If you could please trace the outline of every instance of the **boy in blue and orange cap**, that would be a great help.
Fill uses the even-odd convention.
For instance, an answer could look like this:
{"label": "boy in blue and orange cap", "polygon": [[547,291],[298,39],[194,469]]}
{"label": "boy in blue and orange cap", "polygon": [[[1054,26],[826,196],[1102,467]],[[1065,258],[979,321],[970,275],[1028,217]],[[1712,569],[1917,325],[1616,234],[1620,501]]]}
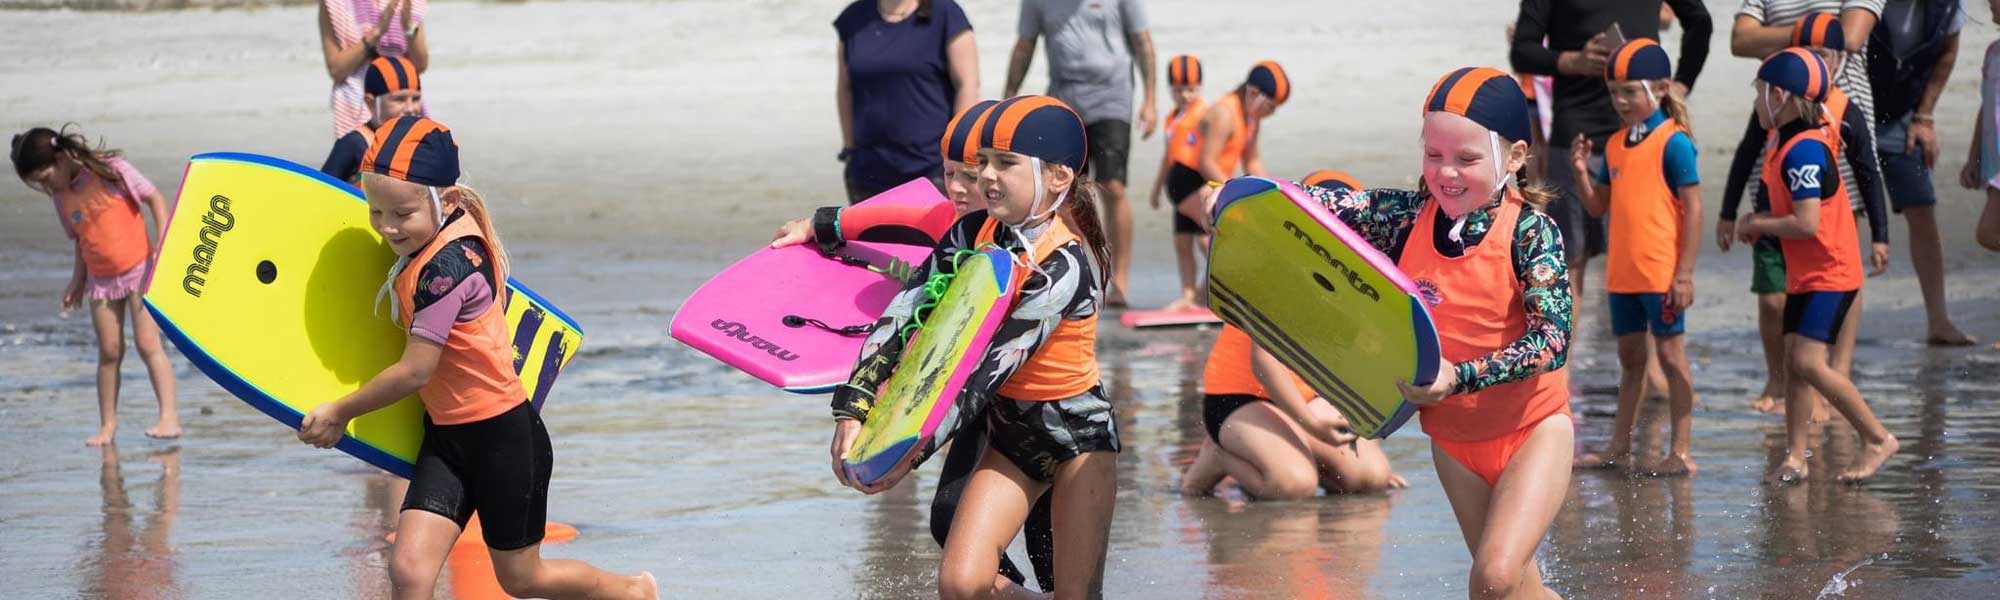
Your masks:
{"label": "boy in blue and orange cap", "polygon": [[361,171],[361,159],[374,141],[375,130],[384,123],[405,116],[419,116],[423,115],[422,90],[418,70],[410,60],[401,56],[391,57],[377,57],[369,63],[364,78],[364,100],[372,109],[372,117],[369,123],[345,134],[336,141],[319,171],[340,180],[352,183],[358,182]]}
{"label": "boy in blue and orange cap", "polygon": [[1899,449],[1899,441],[1883,427],[1849,377],[1828,364],[1828,348],[1859,325],[1858,299],[1864,281],[1853,220],[1820,109],[1832,86],[1830,72],[1818,56],[1801,48],[1790,48],[1768,57],[1757,73],[1757,115],[1764,126],[1777,132],[1764,164],[1763,183],[1771,194],[1771,212],[1746,216],[1736,230],[1741,241],[1751,242],[1764,235],[1778,236],[1785,259],[1787,293],[1784,322],[1790,387],[1786,396],[1787,457],[1767,475],[1767,483],[1799,483],[1809,476],[1807,458],[1814,390],[1827,399],[1858,433],[1862,444],[1856,463],[1837,477],[1844,482],[1869,479]]}

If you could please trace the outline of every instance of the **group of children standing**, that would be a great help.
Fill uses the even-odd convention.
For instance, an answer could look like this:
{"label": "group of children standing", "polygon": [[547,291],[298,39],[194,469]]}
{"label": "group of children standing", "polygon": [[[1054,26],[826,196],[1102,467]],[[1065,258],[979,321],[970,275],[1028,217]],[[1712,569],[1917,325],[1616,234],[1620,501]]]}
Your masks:
{"label": "group of children standing", "polygon": [[[1699,179],[1686,107],[1668,90],[1669,61],[1657,43],[1642,38],[1617,49],[1604,75],[1625,126],[1594,165],[1587,142],[1572,142],[1570,162],[1589,210],[1610,216],[1609,298],[1622,368],[1617,426],[1608,452],[1575,458],[1566,364],[1574,309],[1560,235],[1540,208],[1549,194],[1523,181],[1533,135],[1529,104],[1513,77],[1489,68],[1460,68],[1439,78],[1422,105],[1419,190],[1366,189],[1337,171],[1308,175],[1306,191],[1419,282],[1438,330],[1444,362],[1432,385],[1399,387],[1419,409],[1437,472],[1473,557],[1469,588],[1477,598],[1546,595],[1533,556],[1564,498],[1573,466],[1627,466],[1661,474],[1693,474],[1689,429],[1694,398],[1684,339],[1700,225]],[[898,275],[906,282],[866,341],[850,381],[832,395],[834,476],[868,494],[895,485],[855,483],[839,464],[901,352],[903,326],[916,317],[929,274],[949,271],[959,250],[997,247],[1011,252],[1027,277],[967,388],[987,401],[955,440],[933,510],[933,533],[943,547],[938,593],[949,598],[1025,595],[1025,578],[1004,550],[1025,524],[1040,587],[1064,598],[1099,594],[1115,495],[1116,409],[1103,393],[1094,355],[1110,257],[1095,205],[1084,122],[1052,97],[1032,95],[978,103],[952,120],[940,141],[951,211],[869,216],[866,208],[829,209],[781,228],[773,245],[812,242],[829,249],[867,235],[867,223],[888,220],[919,225],[937,251]],[[338,442],[348,421],[415,392],[425,403],[425,434],[389,568],[399,597],[428,597],[447,550],[476,510],[503,587],[518,596],[650,598],[656,587],[650,574],[624,576],[538,555],[552,455],[548,434],[510,367],[504,311],[494,310],[509,264],[482,199],[460,183],[457,146],[448,128],[422,115],[417,69],[406,59],[385,57],[368,64],[365,97],[377,117],[337,142],[324,171],[362,185],[373,226],[401,257],[381,286],[410,337],[402,358],[353,393],[305,414],[298,438],[322,449]],[[1742,219],[1717,242],[1775,246],[1782,258],[1759,269],[1783,269],[1782,321],[1788,453],[1770,479],[1793,483],[1806,477],[1807,426],[1821,397],[1855,425],[1864,450],[1841,480],[1866,480],[1898,449],[1844,372],[1859,314],[1862,257],[1836,163],[1847,114],[1825,60],[1840,50],[1837,25],[1819,16],[1801,22],[1797,46],[1770,56],[1757,73],[1757,118],[1771,137],[1762,175],[1770,206]],[[1239,329],[1223,328],[1204,371],[1205,442],[1181,486],[1189,494],[1208,494],[1226,477],[1260,500],[1404,487],[1377,445],[1346,432],[1341,416]],[[171,372],[155,326],[137,306],[155,247],[138,209],[166,215],[165,199],[128,164],[77,135],[39,128],[14,137],[10,156],[22,181],[51,196],[78,257],[64,307],[89,299],[100,340],[101,444],[113,434],[123,319],[128,313],[160,399],[159,437],[177,436]],[[1266,175],[1258,149],[1259,126],[1291,96],[1293,82],[1275,61],[1254,64],[1242,82],[1212,104],[1201,102],[1201,62],[1178,55],[1167,68],[1176,103],[1153,204],[1165,192],[1174,205],[1184,308],[1197,306],[1196,256],[1216,185],[1237,173]],[[1642,464],[1631,456],[1631,428],[1651,355],[1666,374],[1674,434],[1666,457]],[[1964,182],[1989,186],[1981,243],[2000,247],[2000,189],[1991,110],[1985,109]]]}

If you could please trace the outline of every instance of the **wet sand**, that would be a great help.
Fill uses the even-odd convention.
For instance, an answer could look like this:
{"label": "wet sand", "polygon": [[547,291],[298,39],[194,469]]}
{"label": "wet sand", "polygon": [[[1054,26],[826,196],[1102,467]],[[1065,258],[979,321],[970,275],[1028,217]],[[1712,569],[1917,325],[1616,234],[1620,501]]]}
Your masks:
{"label": "wet sand", "polygon": [[[546,551],[622,570],[653,569],[673,597],[919,597],[932,594],[938,552],[927,531],[934,468],[877,499],[837,485],[827,472],[825,399],[781,394],[669,340],[665,328],[675,306],[707,275],[754,248],[778,222],[840,200],[832,92],[832,3],[772,2],[441,4],[434,8],[429,103],[465,145],[468,175],[492,198],[521,276],[582,321],[590,337],[545,412],[558,452],[550,518],[578,526],[581,538]],[[1756,482],[1782,448],[1782,421],[1745,408],[1762,381],[1743,251],[1704,254],[1689,340],[1700,395],[1694,444],[1703,472],[1691,480],[1649,480],[1581,472],[1540,556],[1552,587],[1572,597],[1973,597],[2000,586],[2000,483],[2000,354],[1987,349],[1927,349],[1917,342],[1924,323],[1899,219],[1892,218],[1896,259],[1889,275],[1869,281],[1856,382],[1905,448],[1875,482],[1767,489]],[[123,597],[147,589],[168,597],[385,597],[386,532],[393,513],[380,479],[346,455],[309,449],[176,358],[187,438],[172,443],[142,437],[154,411],[141,365],[127,357],[117,457],[81,445],[96,426],[88,319],[53,316],[70,257],[43,199],[12,183],[0,190],[0,418],[0,580],[22,597]],[[1177,497],[1177,477],[1202,437],[1196,388],[1210,331],[1135,332],[1107,325],[1100,353],[1126,438],[1106,582],[1111,597],[1447,597],[1463,595],[1469,559],[1430,466],[1428,443],[1413,427],[1385,443],[1412,488],[1392,495],[1271,503]],[[260,10],[142,13],[0,12],[0,103],[7,129],[74,119],[119,147],[164,190],[175,189],[187,154],[215,150],[260,151],[316,166],[330,141],[325,86],[308,6]],[[1438,73],[1466,63],[1504,64],[1501,31],[1514,5],[1466,0],[1423,4],[1416,14],[1366,14],[1363,5],[1283,1],[1247,15],[1215,2],[1151,2],[1160,57],[1191,50],[1209,65],[1211,96],[1256,58],[1281,60],[1302,92],[1271,122],[1264,154],[1279,174],[1337,165],[1378,186],[1414,183],[1417,102]],[[1726,25],[1737,3],[1710,2],[1722,28],[1693,99],[1711,216],[1733,138],[1748,111],[1753,61],[1728,57]],[[1970,242],[1979,197],[1941,185],[1955,315],[1971,334],[2000,338],[2000,263]],[[1585,445],[1606,438],[1617,373],[1599,293],[1587,296],[1571,365]],[[1996,37],[1983,8],[1977,6],[1942,106],[1940,185],[1957,174],[1975,98],[1979,50]],[[1167,301],[1175,285],[1165,215],[1141,202],[1133,298],[1138,305]],[[972,5],[987,95],[997,95],[1013,35],[1013,2]],[[1853,431],[1836,424],[1818,455],[1842,465],[1854,454]],[[1133,187],[1150,185],[1158,137],[1134,147]],[[1205,25],[1223,19],[1254,32],[1259,48]],[[1039,57],[1027,90],[1045,82]]]}

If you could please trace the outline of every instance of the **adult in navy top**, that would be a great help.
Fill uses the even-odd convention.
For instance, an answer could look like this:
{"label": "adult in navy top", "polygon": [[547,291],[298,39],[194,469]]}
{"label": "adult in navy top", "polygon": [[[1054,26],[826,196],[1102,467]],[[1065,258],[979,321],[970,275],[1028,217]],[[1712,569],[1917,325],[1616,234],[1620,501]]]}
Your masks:
{"label": "adult in navy top", "polygon": [[943,166],[936,147],[951,116],[976,102],[979,86],[972,26],[961,8],[951,0],[858,0],[849,5],[834,22],[840,44],[837,106],[841,119],[846,186],[851,204],[921,176],[940,181]]}

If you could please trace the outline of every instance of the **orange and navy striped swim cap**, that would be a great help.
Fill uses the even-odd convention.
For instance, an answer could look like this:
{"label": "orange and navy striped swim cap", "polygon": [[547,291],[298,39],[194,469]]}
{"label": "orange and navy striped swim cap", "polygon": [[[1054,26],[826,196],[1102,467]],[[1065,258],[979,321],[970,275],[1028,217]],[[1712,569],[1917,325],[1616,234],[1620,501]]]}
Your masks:
{"label": "orange and navy striped swim cap", "polygon": [[1055,98],[1043,95],[1022,95],[1000,102],[989,109],[980,121],[977,136],[979,147],[1027,155],[1048,162],[1065,165],[1080,173],[1084,169],[1087,153],[1087,140],[1083,121],[1070,107]]}
{"label": "orange and navy striped swim cap", "polygon": [[1845,52],[1844,34],[1839,20],[1831,13],[1810,13],[1801,18],[1795,25],[1791,40],[1792,46],[1823,48]]}
{"label": "orange and navy striped swim cap", "polygon": [[995,100],[982,100],[954,117],[946,126],[944,135],[940,142],[942,158],[947,161],[972,164],[980,162],[977,155],[980,127],[987,112],[1000,102]]}
{"label": "orange and navy striped swim cap", "polygon": [[1194,55],[1176,55],[1169,59],[1167,74],[1170,87],[1195,86],[1201,85],[1203,80],[1203,71],[1201,63]]}
{"label": "orange and navy striped swim cap", "polygon": [[1606,79],[1612,81],[1643,81],[1672,78],[1672,70],[1668,56],[1662,47],[1653,39],[1639,38],[1627,42],[1612,53],[1606,65]]}
{"label": "orange and navy striped swim cap", "polygon": [[361,164],[363,172],[434,187],[447,187],[455,185],[460,175],[458,148],[448,128],[426,117],[414,116],[403,116],[387,123],[375,134],[374,141],[364,155]]}
{"label": "orange and navy striped swim cap", "polygon": [[1283,68],[1274,61],[1267,60],[1256,63],[1246,79],[1246,85],[1256,88],[1277,103],[1282,104],[1288,99],[1291,86],[1287,75]]}
{"label": "orange and navy striped swim cap", "polygon": [[1446,112],[1466,117],[1510,141],[1525,141],[1530,139],[1529,103],[1515,79],[1503,72],[1489,67],[1464,67],[1446,74],[1434,85],[1425,102],[1423,112]]}
{"label": "orange and navy striped swim cap", "polygon": [[367,95],[381,96],[396,92],[408,90],[421,90],[420,79],[413,62],[406,58],[398,57],[378,57],[369,63],[364,79],[364,90]]}
{"label": "orange and navy striped swim cap", "polygon": [[1332,190],[1362,191],[1366,189],[1354,178],[1346,172],[1336,170],[1322,169],[1307,175],[1301,182],[1306,185]]}
{"label": "orange and navy striped swim cap", "polygon": [[1782,50],[1767,58],[1757,72],[1757,79],[1813,102],[1824,101],[1831,84],[1827,67],[1818,56],[1802,48],[1794,47]]}

